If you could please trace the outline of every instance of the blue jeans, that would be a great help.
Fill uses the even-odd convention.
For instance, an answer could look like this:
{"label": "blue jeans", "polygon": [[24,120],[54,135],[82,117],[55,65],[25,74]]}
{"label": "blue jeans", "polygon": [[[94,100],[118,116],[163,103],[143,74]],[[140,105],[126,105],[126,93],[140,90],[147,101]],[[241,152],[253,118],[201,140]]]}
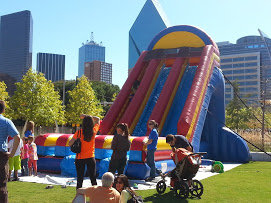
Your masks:
{"label": "blue jeans", "polygon": [[22,159],[21,162],[21,168],[22,176],[28,176],[28,158],[24,159]]}
{"label": "blue jeans", "polygon": [[155,178],[155,173],[159,173],[158,174],[162,171],[160,171],[155,167],[154,154],[156,150],[157,149],[153,149],[151,150],[147,150],[147,164],[150,168],[151,169],[150,172],[150,176],[151,178]]}

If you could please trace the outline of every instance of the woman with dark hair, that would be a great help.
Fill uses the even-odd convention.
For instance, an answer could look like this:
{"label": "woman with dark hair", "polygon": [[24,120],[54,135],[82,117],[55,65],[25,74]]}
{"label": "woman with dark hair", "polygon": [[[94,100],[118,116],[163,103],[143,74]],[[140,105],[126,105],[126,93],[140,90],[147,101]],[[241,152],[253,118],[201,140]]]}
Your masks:
{"label": "woman with dark hair", "polygon": [[86,164],[87,168],[92,185],[97,185],[96,176],[96,163],[94,154],[95,150],[95,136],[97,133],[99,129],[99,123],[100,119],[98,117],[94,117],[87,115],[81,115],[80,118],[83,118],[82,127],[83,128],[77,131],[76,132],[73,137],[69,142],[69,146],[70,146],[74,143],[77,138],[80,138],[81,144],[81,152],[76,154],[76,158],[75,163],[77,174],[77,189],[82,187],[85,169]]}
{"label": "woman with dark hair", "polygon": [[147,178],[146,181],[152,181],[155,177],[155,173],[161,174],[160,173],[162,172],[158,170],[155,165],[154,154],[157,148],[158,136],[158,123],[154,120],[150,120],[148,123],[148,127],[151,131],[149,135],[148,140],[145,144],[146,146],[147,144],[147,164],[150,168],[150,177]]}
{"label": "woman with dark hair", "polygon": [[113,186],[121,195],[120,199],[120,203],[127,203],[128,200],[132,199],[132,195],[137,196],[135,192],[131,189],[127,176],[122,174],[122,175],[119,176],[115,178],[115,180]]}
{"label": "woman with dark hair", "polygon": [[115,174],[116,171],[118,171],[118,175],[123,174],[124,170],[127,160],[126,155],[127,157],[127,151],[129,151],[131,143],[130,144],[129,138],[128,125],[125,123],[121,123],[117,125],[117,134],[115,134],[113,139],[112,141],[111,148],[113,151],[113,153],[111,157],[111,161],[110,162],[108,171],[114,174]]}

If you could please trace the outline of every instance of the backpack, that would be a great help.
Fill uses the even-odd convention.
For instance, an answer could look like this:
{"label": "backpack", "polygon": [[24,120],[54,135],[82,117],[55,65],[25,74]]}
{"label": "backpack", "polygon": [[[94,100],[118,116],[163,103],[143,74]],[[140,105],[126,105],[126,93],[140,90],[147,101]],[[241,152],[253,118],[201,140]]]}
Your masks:
{"label": "backpack", "polygon": [[126,191],[133,197],[131,199],[126,202],[129,203],[143,203],[143,200],[141,196],[137,196],[132,193],[129,189],[126,189]]}
{"label": "backpack", "polygon": [[75,153],[80,153],[81,151],[81,139],[80,141],[81,135],[81,130],[78,132],[80,133],[80,137],[76,139],[74,143],[70,146],[70,150]]}

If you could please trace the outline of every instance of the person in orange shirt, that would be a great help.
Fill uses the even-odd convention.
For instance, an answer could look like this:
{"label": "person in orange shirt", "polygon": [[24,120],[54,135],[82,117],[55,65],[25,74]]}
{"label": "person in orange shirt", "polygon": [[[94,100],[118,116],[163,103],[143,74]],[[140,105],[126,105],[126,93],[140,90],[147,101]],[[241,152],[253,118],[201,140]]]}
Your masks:
{"label": "person in orange shirt", "polygon": [[[112,173],[110,172],[106,172],[102,177],[102,186],[93,186],[86,188],[81,188],[77,190],[77,192],[76,196],[73,201],[73,203],[80,202],[85,202],[85,198],[88,197],[89,197],[89,202],[92,203],[119,203],[120,201],[120,195],[118,191],[114,188],[112,186],[114,181],[114,177]],[[80,199],[81,201],[78,200]]]}
{"label": "person in orange shirt", "polygon": [[96,167],[95,154],[94,156],[95,150],[95,136],[99,130],[99,126],[100,120],[98,117],[94,117],[87,115],[82,114],[79,118],[83,118],[82,127],[83,128],[77,131],[76,132],[73,137],[69,142],[69,146],[70,146],[74,143],[77,138],[80,138],[81,142],[81,152],[77,154],[76,153],[76,158],[75,163],[77,174],[77,189],[82,187],[85,169],[85,165],[87,168],[92,185],[97,185],[96,176]]}

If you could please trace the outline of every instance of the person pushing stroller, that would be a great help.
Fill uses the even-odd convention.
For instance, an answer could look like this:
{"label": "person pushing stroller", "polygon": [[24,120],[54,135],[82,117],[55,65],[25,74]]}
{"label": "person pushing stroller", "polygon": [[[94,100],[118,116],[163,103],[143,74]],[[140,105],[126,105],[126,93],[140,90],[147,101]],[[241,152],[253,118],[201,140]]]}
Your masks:
{"label": "person pushing stroller", "polygon": [[174,152],[179,148],[183,148],[191,152],[193,152],[193,147],[190,142],[189,142],[185,136],[181,135],[176,135],[168,134],[166,137],[166,143],[170,144],[171,148],[172,146],[172,151]]}
{"label": "person pushing stroller", "polygon": [[171,158],[175,162],[176,166],[172,171],[166,174],[163,174],[162,179],[157,183],[156,187],[157,193],[161,194],[166,191],[166,186],[165,177],[168,176],[170,177],[170,187],[174,190],[176,195],[182,199],[188,198],[189,192],[193,196],[200,198],[203,193],[203,186],[201,182],[197,180],[193,180],[193,179],[198,171],[199,167],[201,163],[201,156],[206,153],[193,153],[193,147],[190,143],[184,136],[180,135],[174,135],[170,134],[166,136],[166,141],[172,148]]}

